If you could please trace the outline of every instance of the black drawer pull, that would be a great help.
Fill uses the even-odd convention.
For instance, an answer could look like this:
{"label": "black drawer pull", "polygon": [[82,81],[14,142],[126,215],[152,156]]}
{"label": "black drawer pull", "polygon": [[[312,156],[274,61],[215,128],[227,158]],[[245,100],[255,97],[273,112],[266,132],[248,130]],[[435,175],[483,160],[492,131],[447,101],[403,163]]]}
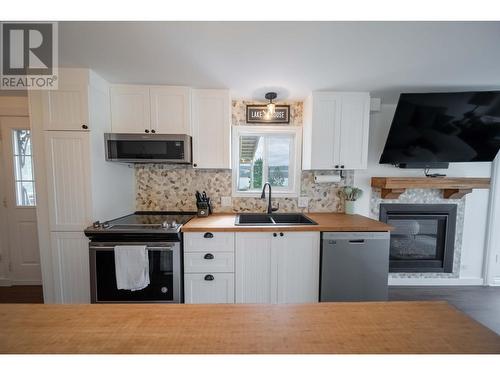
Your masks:
{"label": "black drawer pull", "polygon": [[204,278],[204,280],[208,281],[212,281],[214,280],[214,276],[209,274],[210,275],[206,275]]}
{"label": "black drawer pull", "polygon": [[204,238],[212,238],[214,237],[213,233],[208,232],[204,234]]}
{"label": "black drawer pull", "polygon": [[277,237],[277,233],[273,233],[273,237]]}
{"label": "black drawer pull", "polygon": [[285,235],[281,232],[280,235],[282,237]]}
{"label": "black drawer pull", "polygon": [[210,253],[208,253],[204,255],[204,259],[210,259],[208,260],[213,259],[214,259],[214,255]]}
{"label": "black drawer pull", "polygon": [[353,240],[349,240],[349,243],[356,243],[361,244],[365,242],[365,240],[363,239],[355,239]]}

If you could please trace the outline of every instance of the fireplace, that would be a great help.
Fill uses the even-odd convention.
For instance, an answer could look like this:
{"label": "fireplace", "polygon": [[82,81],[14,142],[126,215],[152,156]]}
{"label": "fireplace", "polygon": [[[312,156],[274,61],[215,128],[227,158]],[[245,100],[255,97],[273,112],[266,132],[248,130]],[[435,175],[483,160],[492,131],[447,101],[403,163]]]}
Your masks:
{"label": "fireplace", "polygon": [[453,262],[457,206],[453,204],[380,204],[380,220],[389,224],[396,228],[391,232],[389,272],[401,272],[418,273],[422,272],[453,273]]}

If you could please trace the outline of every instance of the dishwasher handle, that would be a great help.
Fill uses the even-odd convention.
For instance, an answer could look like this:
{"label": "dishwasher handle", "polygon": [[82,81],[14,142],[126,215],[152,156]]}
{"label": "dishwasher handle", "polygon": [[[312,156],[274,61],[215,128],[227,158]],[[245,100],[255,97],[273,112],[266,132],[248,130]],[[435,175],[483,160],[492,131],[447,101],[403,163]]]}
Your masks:
{"label": "dishwasher handle", "polygon": [[365,240],[363,239],[351,239],[353,240],[349,240],[347,241],[351,244],[364,244],[365,242]]}

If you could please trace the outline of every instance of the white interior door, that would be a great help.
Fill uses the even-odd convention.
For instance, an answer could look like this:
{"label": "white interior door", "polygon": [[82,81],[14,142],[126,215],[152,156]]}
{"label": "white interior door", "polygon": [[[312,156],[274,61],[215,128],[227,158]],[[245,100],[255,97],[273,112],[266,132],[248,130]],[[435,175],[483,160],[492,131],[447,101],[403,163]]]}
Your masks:
{"label": "white interior door", "polygon": [[3,180],[5,187],[6,196],[3,203],[7,211],[7,219],[9,258],[9,278],[12,284],[35,285],[41,285],[41,275],[36,216],[36,204],[35,185],[32,155],[31,133],[29,127],[29,119],[25,117],[1,117],[0,121],[2,141],[2,150],[5,176]]}

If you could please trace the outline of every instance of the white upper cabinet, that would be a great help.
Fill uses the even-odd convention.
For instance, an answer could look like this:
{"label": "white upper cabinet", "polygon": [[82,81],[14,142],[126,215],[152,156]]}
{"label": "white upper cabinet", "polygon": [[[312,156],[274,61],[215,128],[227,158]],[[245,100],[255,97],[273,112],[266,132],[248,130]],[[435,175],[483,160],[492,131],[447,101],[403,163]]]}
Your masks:
{"label": "white upper cabinet", "polygon": [[150,108],[149,87],[145,86],[131,85],[116,85],[111,87],[110,91],[111,101],[111,111],[112,133],[149,133],[151,129],[150,120]]}
{"label": "white upper cabinet", "polygon": [[366,169],[368,148],[370,99],[369,93],[361,92],[314,92],[306,101],[304,106],[303,169],[319,170],[344,169]]}
{"label": "white upper cabinet", "polygon": [[236,303],[309,303],[318,302],[319,280],[319,266],[320,232],[279,232],[275,233],[239,232],[236,235],[235,256],[236,260],[235,271],[235,291]]}
{"label": "white upper cabinet", "polygon": [[162,86],[118,85],[113,85],[110,90],[111,100],[111,109],[112,131],[115,133],[148,133],[171,134],[186,134],[191,135],[191,89],[186,87]]}
{"label": "white upper cabinet", "polygon": [[88,104],[88,88],[86,84],[69,84],[60,84],[58,90],[48,90],[43,92],[41,97],[43,105],[43,130],[49,130],[80,131],[89,131]]}
{"label": "white upper cabinet", "polygon": [[191,89],[184,87],[155,87],[150,89],[151,131],[155,133],[170,134],[186,134],[191,135]]}
{"label": "white upper cabinet", "polygon": [[193,167],[197,168],[216,169],[231,169],[231,102],[229,90],[192,90],[192,100],[193,160]]}

